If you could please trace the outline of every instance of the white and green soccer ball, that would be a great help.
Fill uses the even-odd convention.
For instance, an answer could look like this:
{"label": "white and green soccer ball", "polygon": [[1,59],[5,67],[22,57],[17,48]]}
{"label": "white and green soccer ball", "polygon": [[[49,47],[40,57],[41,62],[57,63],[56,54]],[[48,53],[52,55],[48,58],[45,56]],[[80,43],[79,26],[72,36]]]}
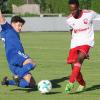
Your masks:
{"label": "white and green soccer ball", "polygon": [[52,85],[50,81],[48,80],[41,80],[38,84],[38,89],[40,92],[41,93],[45,94],[50,92],[52,88]]}

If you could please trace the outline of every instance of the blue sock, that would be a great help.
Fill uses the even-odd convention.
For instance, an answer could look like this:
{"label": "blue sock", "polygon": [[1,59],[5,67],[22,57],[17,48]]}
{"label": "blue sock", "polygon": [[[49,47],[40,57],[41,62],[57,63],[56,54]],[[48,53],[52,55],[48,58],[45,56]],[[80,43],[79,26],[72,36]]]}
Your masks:
{"label": "blue sock", "polygon": [[8,85],[16,85],[16,82],[13,80],[8,80]]}
{"label": "blue sock", "polygon": [[34,64],[28,63],[30,64],[27,64],[20,68],[21,67],[17,67],[15,70],[16,76],[17,74],[20,78],[24,78],[22,77],[25,76],[28,72],[34,68],[35,68],[36,65]]}
{"label": "blue sock", "polygon": [[19,83],[19,87],[25,88],[30,86],[29,85],[29,84],[26,80],[22,79],[21,79]]}
{"label": "blue sock", "polygon": [[[22,79],[21,79],[19,83],[19,87],[25,88],[30,86],[29,85],[29,84],[26,80]],[[16,84],[15,80],[8,80],[8,85],[16,85]]]}

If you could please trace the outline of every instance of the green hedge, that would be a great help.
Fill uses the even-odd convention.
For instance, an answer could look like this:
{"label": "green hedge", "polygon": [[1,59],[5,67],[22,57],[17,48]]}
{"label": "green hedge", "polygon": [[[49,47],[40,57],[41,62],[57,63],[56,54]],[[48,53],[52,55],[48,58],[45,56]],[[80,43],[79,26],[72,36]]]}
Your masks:
{"label": "green hedge", "polygon": [[96,12],[100,13],[100,0],[92,0],[91,9],[95,10]]}
{"label": "green hedge", "polygon": [[[61,13],[65,14],[65,15],[69,13],[68,2],[68,0],[32,0],[35,2],[40,4],[41,6],[41,12],[44,13]],[[79,0],[80,4],[80,7],[83,9],[92,9],[99,13],[100,13],[100,3],[99,5],[100,0]],[[11,13],[12,6],[10,5],[15,4],[18,6],[24,4],[26,0],[8,0],[8,4],[7,11],[8,9]]]}
{"label": "green hedge", "polygon": [[[68,14],[69,12],[68,4],[68,0],[41,0],[41,5],[43,9],[41,10],[44,12],[50,13],[48,12],[53,13],[61,13]],[[80,7],[83,9],[92,9],[99,13],[100,13],[100,3],[99,5],[100,0],[79,0],[80,4]]]}

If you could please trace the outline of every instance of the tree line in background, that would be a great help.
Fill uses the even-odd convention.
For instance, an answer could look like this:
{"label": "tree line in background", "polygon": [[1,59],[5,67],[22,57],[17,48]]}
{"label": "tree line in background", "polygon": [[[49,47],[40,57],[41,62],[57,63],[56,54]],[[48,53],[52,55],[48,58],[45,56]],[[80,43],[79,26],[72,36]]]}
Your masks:
{"label": "tree line in background", "polygon": [[[27,3],[28,4],[35,3],[40,4],[41,9],[41,13],[60,13],[65,14],[65,15],[69,13],[68,2],[68,0],[0,0],[0,9],[1,9],[3,13],[12,13],[12,9],[11,5],[14,4],[18,5],[17,6]],[[100,7],[99,1],[100,3],[100,0],[79,0],[80,4],[80,7],[84,9],[92,9],[99,13],[100,13],[100,9],[99,5]]]}

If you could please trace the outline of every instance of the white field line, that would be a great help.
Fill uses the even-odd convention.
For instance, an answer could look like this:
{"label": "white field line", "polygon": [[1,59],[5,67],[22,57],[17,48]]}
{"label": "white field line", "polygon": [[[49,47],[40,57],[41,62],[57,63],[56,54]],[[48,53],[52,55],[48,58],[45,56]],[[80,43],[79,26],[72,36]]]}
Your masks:
{"label": "white field line", "polygon": [[[68,47],[66,45],[66,48],[61,48],[63,47],[59,48],[61,47],[57,48],[59,47],[56,48],[52,47],[51,48],[49,47],[45,47],[39,46],[41,47],[37,46],[24,46],[24,48],[29,49],[40,49],[49,50],[47,49],[54,50],[67,50]],[[100,50],[96,49],[91,50],[94,51],[100,51]],[[70,47],[69,48],[70,50]]]}
{"label": "white field line", "polygon": [[[24,48],[31,49],[39,49],[48,50],[46,49],[55,50],[67,50],[67,46],[66,48],[52,48],[48,47],[50,48],[44,47],[37,47],[35,46],[31,47],[27,46]],[[67,56],[66,55],[66,59],[62,61],[63,60],[50,60],[49,58],[48,62],[52,62],[63,63],[65,62],[66,63]],[[100,59],[94,60],[96,59],[91,59],[90,57],[89,63],[96,62],[100,62]],[[5,60],[1,59],[0,58],[0,62],[5,62]],[[98,49],[94,50],[94,51],[99,52],[100,50],[96,50]],[[43,61],[42,59],[41,61]],[[40,60],[39,59],[39,61],[40,61]],[[47,63],[47,60],[46,61]]]}
{"label": "white field line", "polygon": [[[56,50],[67,50],[68,47],[66,45],[66,48],[59,48],[61,47],[57,48],[59,47],[55,48],[51,47],[52,48],[48,47],[50,48],[46,47],[40,47],[36,46],[38,47],[34,46],[30,46],[29,48],[29,46],[25,46],[24,48],[31,49],[42,49],[47,50],[45,49]],[[100,50],[96,49],[92,49],[92,51],[100,51]],[[70,48],[69,47],[69,49],[70,49]]]}
{"label": "white field line", "polygon": [[23,48],[32,49],[42,49],[47,50],[45,49],[56,50],[67,50],[67,48],[54,48],[50,47],[52,48],[48,47],[50,48],[44,47],[33,47],[35,46],[31,47],[27,46]]}
{"label": "white field line", "polygon": [[[46,60],[46,61],[46,62],[55,63],[66,63],[66,59],[64,60]],[[100,62],[99,58],[98,60],[89,60],[88,63],[93,63]],[[1,63],[8,62],[5,60],[0,60]],[[44,63],[45,60],[39,60],[38,59],[37,63],[41,61],[42,62],[43,61]]]}

